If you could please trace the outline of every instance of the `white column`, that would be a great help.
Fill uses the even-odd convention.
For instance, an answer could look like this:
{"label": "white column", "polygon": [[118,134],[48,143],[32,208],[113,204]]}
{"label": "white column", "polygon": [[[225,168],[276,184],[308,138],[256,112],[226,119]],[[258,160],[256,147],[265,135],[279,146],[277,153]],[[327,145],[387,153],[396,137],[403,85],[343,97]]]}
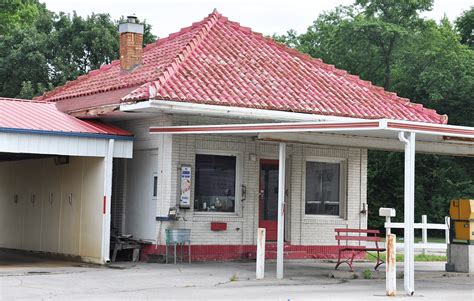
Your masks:
{"label": "white column", "polygon": [[257,239],[257,244],[256,265],[256,279],[263,279],[264,277],[265,261],[265,253],[266,233],[266,229],[264,228],[258,228]]}
{"label": "white column", "polygon": [[104,264],[110,262],[110,237],[111,215],[111,206],[112,184],[113,155],[114,153],[114,139],[110,139],[108,145],[107,153],[104,159],[104,192],[102,208],[102,217],[103,215],[102,224],[102,260]]}
{"label": "white column", "polygon": [[278,194],[278,214],[277,237],[277,268],[276,275],[277,279],[282,279],[283,277],[284,246],[284,211],[285,189],[286,149],[286,143],[281,142],[279,145],[279,171]]}
{"label": "white column", "polygon": [[404,288],[407,295],[414,295],[414,218],[415,176],[415,133],[408,133],[408,137],[406,137],[404,132],[399,132],[399,140],[405,143],[405,157],[404,180]]}

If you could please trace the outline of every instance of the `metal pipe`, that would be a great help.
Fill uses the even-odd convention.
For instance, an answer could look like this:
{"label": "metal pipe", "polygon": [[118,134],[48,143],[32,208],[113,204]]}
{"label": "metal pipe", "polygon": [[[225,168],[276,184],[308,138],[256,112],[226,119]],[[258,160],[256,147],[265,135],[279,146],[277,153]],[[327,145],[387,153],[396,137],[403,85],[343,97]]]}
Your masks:
{"label": "metal pipe", "polygon": [[386,296],[396,296],[396,236],[393,234],[388,234],[386,237],[386,254],[387,252],[386,259]]}
{"label": "metal pipe", "polygon": [[406,294],[412,296],[414,293],[414,195],[415,165],[415,133],[408,133],[408,139],[405,135],[405,132],[399,132],[398,136],[400,141],[405,144],[404,190],[404,287]]}
{"label": "metal pipe", "polygon": [[277,268],[276,275],[277,279],[282,279],[283,275],[284,237],[284,210],[285,188],[286,150],[286,143],[279,143],[279,171],[278,194],[278,213],[277,236]]}

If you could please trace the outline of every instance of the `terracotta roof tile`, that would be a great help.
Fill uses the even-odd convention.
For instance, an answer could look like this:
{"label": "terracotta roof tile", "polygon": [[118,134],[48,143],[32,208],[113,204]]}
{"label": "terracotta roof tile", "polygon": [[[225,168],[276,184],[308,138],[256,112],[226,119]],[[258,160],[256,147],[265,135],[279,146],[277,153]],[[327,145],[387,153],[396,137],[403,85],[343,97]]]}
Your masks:
{"label": "terracotta roof tile", "polygon": [[[74,98],[114,90],[123,89],[122,102],[134,102],[149,99],[169,100],[214,105],[221,105],[349,117],[373,119],[383,118],[436,123],[447,123],[447,117],[409,101],[333,66],[264,37],[248,28],[231,21],[214,11],[204,20],[145,47],[143,65],[131,72],[122,72],[117,60],[44,95],[40,99],[51,101],[70,99],[74,103]],[[78,109],[82,105],[76,103],[74,107]],[[130,92],[130,87],[138,87]],[[117,106],[121,100],[116,99]]]}

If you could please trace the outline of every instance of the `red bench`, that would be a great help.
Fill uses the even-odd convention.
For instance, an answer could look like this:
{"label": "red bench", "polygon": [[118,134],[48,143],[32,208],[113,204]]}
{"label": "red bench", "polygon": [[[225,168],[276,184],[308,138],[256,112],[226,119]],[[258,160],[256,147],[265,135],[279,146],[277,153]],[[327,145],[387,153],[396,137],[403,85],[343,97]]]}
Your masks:
{"label": "red bench", "polygon": [[[342,263],[346,263],[350,266],[350,271],[353,271],[352,263],[356,255],[362,253],[366,253],[373,257],[377,259],[376,266],[375,264],[374,270],[376,270],[384,261],[380,259],[380,253],[386,250],[385,248],[379,247],[378,243],[381,241],[380,232],[379,230],[363,229],[359,229],[339,228],[335,229],[336,235],[335,237],[338,243],[338,261],[335,268],[336,270]],[[358,245],[349,245],[348,242],[364,242],[375,242],[375,247],[370,247]],[[346,254],[349,253],[350,257],[346,259],[342,259],[342,255]],[[375,252],[378,254],[376,256],[367,252]],[[340,243],[345,241],[345,245]]]}

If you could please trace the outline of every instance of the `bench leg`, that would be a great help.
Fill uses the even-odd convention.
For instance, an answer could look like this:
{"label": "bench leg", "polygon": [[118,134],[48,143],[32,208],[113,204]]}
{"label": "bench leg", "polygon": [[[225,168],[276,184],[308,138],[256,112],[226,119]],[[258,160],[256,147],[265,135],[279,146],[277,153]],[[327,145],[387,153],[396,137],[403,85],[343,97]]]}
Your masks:
{"label": "bench leg", "polygon": [[353,261],[355,256],[357,252],[353,251],[352,252],[351,257],[349,263],[348,261],[349,268],[350,266],[350,270],[351,272],[355,271],[353,269]]}
{"label": "bench leg", "polygon": [[341,258],[341,251],[339,248],[338,253],[338,259],[337,263],[335,267],[335,270],[337,270],[337,269],[340,265],[341,263],[342,265]]}
{"label": "bench leg", "polygon": [[381,252],[377,251],[377,259],[376,266],[375,264],[374,270],[377,270],[378,267],[384,263],[384,261],[380,259],[380,253]]}

